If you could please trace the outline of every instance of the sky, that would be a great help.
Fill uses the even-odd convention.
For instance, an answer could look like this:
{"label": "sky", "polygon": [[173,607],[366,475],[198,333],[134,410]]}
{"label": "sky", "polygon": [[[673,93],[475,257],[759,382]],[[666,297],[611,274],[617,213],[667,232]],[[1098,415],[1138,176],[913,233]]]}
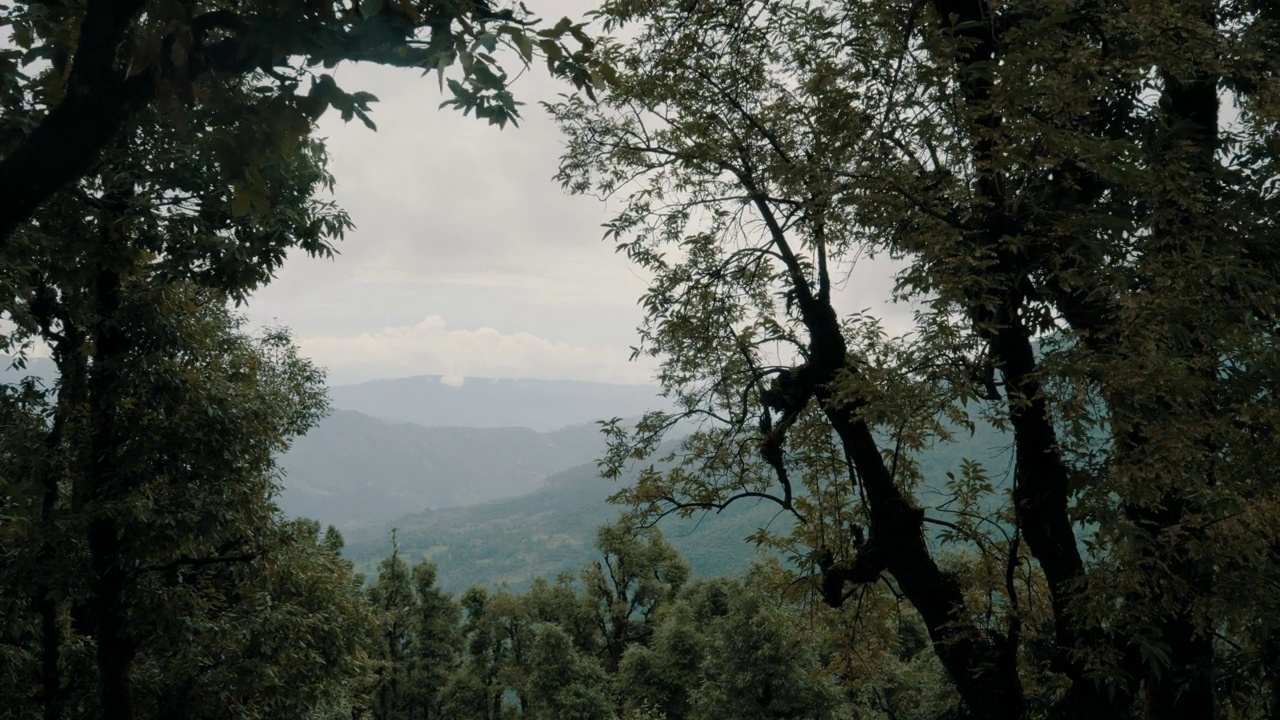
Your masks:
{"label": "sky", "polygon": [[[374,133],[357,121],[346,123],[332,110],[321,119],[319,135],[326,139],[336,185],[334,200],[348,212],[356,226],[340,244],[334,261],[292,256],[275,281],[254,296],[245,310],[252,323],[290,326],[303,353],[328,369],[331,384],[436,373],[455,383],[464,377],[567,379],[628,383],[650,383],[656,364],[628,360],[642,316],[637,302],[647,283],[601,236],[611,206],[593,197],[570,196],[552,180],[563,147],[558,129],[537,104],[571,89],[535,68],[521,76],[512,89],[524,106],[520,127],[500,129],[439,105],[443,98],[434,75],[374,66],[350,65],[337,68],[333,75],[344,91],[370,91],[380,99],[373,106]],[[840,304],[852,310],[882,305],[890,284],[885,268],[864,272]],[[591,5],[577,0],[542,0],[535,7],[545,19],[579,15]]]}

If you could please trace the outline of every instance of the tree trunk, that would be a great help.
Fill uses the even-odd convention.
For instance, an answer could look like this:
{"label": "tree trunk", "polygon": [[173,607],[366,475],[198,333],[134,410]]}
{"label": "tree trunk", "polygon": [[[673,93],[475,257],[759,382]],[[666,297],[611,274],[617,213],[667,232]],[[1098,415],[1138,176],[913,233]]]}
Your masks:
{"label": "tree trunk", "polygon": [[103,150],[109,145],[132,114],[150,99],[150,84],[126,81],[125,70],[118,59],[118,52],[136,15],[146,4],[140,0],[89,0],[80,24],[81,28],[66,92],[23,142],[0,162],[0,194],[5,200],[0,206],[0,251],[8,247],[10,235],[56,192],[76,182],[96,165]]}
{"label": "tree trunk", "polygon": [[110,192],[105,203],[107,208],[98,221],[102,224],[99,267],[94,286],[96,318],[92,331],[94,356],[88,377],[90,437],[87,479],[92,501],[88,534],[92,579],[92,603],[102,720],[133,720],[133,709],[130,670],[138,644],[129,637],[128,616],[124,595],[128,579],[124,562],[125,533],[117,519],[120,507],[130,499],[131,479],[121,456],[123,437],[116,414],[116,399],[120,382],[119,368],[129,348],[120,313],[122,280],[116,269],[119,254],[126,246],[119,234],[131,190]]}
{"label": "tree trunk", "polygon": [[830,388],[844,371],[857,371],[848,366],[847,347],[834,309],[824,295],[803,294],[801,301],[802,316],[810,337],[810,360],[816,397],[856,468],[855,484],[861,478],[871,519],[870,544],[883,560],[883,567],[895,580],[924,621],[937,654],[974,717],[992,720],[1021,720],[1026,714],[1025,699],[1017,669],[1015,644],[975,627],[968,618],[963,594],[957,579],[937,566],[925,543],[922,512],[894,482],[868,425],[860,419],[856,401],[838,401]]}

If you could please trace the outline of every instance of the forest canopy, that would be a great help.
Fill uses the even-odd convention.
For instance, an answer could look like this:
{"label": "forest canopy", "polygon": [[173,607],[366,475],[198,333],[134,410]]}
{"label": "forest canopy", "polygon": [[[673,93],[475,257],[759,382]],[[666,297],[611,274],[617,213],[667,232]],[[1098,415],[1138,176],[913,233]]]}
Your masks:
{"label": "forest canopy", "polygon": [[[0,385],[0,686],[15,718],[271,717],[482,718],[1260,718],[1280,713],[1280,569],[1277,312],[1280,308],[1280,9],[1265,0],[1000,0],[857,1],[605,0],[587,20],[543,23],[527,8],[467,0],[153,0],[9,3],[0,12],[9,40],[0,57],[0,352],[48,351],[58,378]],[[547,105],[567,143],[557,178],[571,192],[611,199],[606,237],[649,281],[635,355],[651,355],[676,410],[608,424],[604,474],[639,473],[614,496],[628,513],[598,533],[599,559],[576,574],[536,582],[527,594],[440,591],[433,565],[391,553],[367,588],[342,557],[338,532],[278,514],[276,456],[327,412],[323,371],[298,353],[285,329],[251,332],[230,307],[272,280],[291,250],[327,257],[352,222],[323,195],[333,182],[315,122],[327,109],[374,127],[370,93],[338,86],[330,70],[351,61],[422,69],[424,91],[499,127],[519,119],[510,70],[540,63],[565,81],[565,95]],[[750,540],[784,556],[740,578],[699,579],[649,525],[667,513],[694,516],[744,502],[770,503],[794,521],[761,528]],[[920,458],[988,424],[1007,434],[1009,467],[968,460],[938,477]],[[890,274],[907,323],[847,307],[847,291],[867,262]],[[923,486],[946,488],[944,502],[922,504]]]}
{"label": "forest canopy", "polygon": [[[668,2],[619,0],[602,5],[604,24],[625,38],[598,49],[617,75],[602,103],[577,95],[550,106],[569,138],[559,177],[570,191],[608,196],[619,206],[605,236],[651,277],[638,352],[661,359],[660,380],[681,409],[649,416],[632,430],[615,423],[608,472],[650,456],[675,422],[695,420],[703,427],[618,496],[640,522],[763,498],[796,518],[794,533],[756,538],[791,552],[813,592],[840,608],[885,583],[923,623],[939,660],[975,717],[1172,718],[1259,717],[1275,710],[1276,524],[1278,238],[1277,71],[1280,15],[1270,3],[1200,1],[1164,3],[950,0],[927,2]],[[946,477],[924,477],[915,459],[927,448],[957,441],[981,418],[1008,431],[1012,469],[970,463]],[[843,311],[841,293],[855,266],[871,259],[899,267],[894,295],[915,317],[894,333],[875,314]],[[950,502],[921,508],[915,493],[925,483],[949,487]]]}

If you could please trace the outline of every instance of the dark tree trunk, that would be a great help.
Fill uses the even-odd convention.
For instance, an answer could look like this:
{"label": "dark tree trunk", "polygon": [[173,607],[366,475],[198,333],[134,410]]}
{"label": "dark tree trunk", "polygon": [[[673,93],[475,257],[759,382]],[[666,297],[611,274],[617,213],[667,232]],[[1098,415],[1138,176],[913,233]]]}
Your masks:
{"label": "dark tree trunk", "polygon": [[[41,694],[44,720],[57,720],[61,715],[63,687],[60,668],[63,634],[58,619],[58,605],[53,596],[53,588],[47,581],[36,584],[36,604],[41,624]],[[41,565],[46,566],[55,561],[54,539],[57,533],[56,510],[60,487],[58,469],[55,465],[56,450],[62,444],[63,416],[61,397],[56,419],[46,439],[45,455],[41,469],[43,474],[42,483],[41,531],[44,536],[37,556]]]}
{"label": "dark tree trunk", "polygon": [[1163,622],[1164,640],[1170,648],[1171,666],[1156,677],[1149,678],[1147,686],[1149,720],[1212,720],[1215,716],[1215,697],[1212,675],[1214,660],[1212,639],[1197,631],[1190,619],[1185,617]]}
{"label": "dark tree trunk", "polygon": [[816,397],[856,468],[857,477],[850,477],[852,483],[861,478],[871,519],[871,535],[868,551],[877,555],[877,563],[892,576],[923,619],[938,656],[974,717],[995,720],[1021,720],[1026,714],[1024,694],[1017,671],[1015,646],[1006,638],[993,635],[974,626],[968,618],[962,590],[955,577],[939,568],[928,550],[923,529],[923,513],[894,482],[868,425],[860,419],[857,403],[838,400],[831,389],[843,372],[857,369],[848,367],[847,348],[835,311],[823,293],[816,297],[806,292],[801,294],[801,313],[810,337],[809,355]]}
{"label": "dark tree trunk", "polygon": [[[63,687],[60,668],[63,634],[58,619],[58,607],[52,595],[52,589],[46,582],[36,585],[38,611],[41,623],[41,668],[43,716],[44,720],[57,720],[61,715]],[[55,530],[54,513],[59,490],[57,473],[46,467],[42,503],[42,530],[46,535],[39,552],[39,560],[44,564],[52,561],[54,552],[51,535]],[[60,441],[60,423],[57,423],[50,435],[50,445],[56,446]],[[46,463],[51,461],[46,455]]]}
{"label": "dark tree trunk", "polygon": [[[1218,179],[1219,120],[1218,75],[1209,67],[1180,68],[1178,75],[1162,67],[1161,124],[1153,151],[1153,161],[1164,167],[1185,172],[1187,182],[1209,199],[1222,194]],[[1216,661],[1212,638],[1193,622],[1189,599],[1182,599],[1176,611],[1160,620],[1161,640],[1169,647],[1170,667],[1159,673],[1149,673],[1146,682],[1149,716],[1154,720],[1210,719],[1215,717],[1216,704],[1212,673]],[[1199,241],[1209,229],[1194,203],[1187,205],[1168,197],[1170,223],[1154,228],[1158,243],[1176,248]],[[1155,544],[1161,544],[1161,532],[1179,525],[1194,510],[1178,487],[1167,489],[1156,511],[1136,510],[1139,521]],[[1197,567],[1184,540],[1160,551],[1165,557],[1164,565],[1192,588],[1213,580]],[[1196,18],[1216,31],[1216,0],[1198,0]],[[1207,418],[1218,414],[1217,398],[1205,397],[1199,401]],[[1217,352],[1195,340],[1189,354],[1217,358]]]}
{"label": "dark tree trunk", "polygon": [[109,193],[101,220],[102,227],[98,273],[94,285],[96,320],[92,331],[94,355],[88,378],[90,434],[90,455],[88,459],[88,483],[93,505],[87,532],[92,578],[92,603],[102,720],[132,720],[134,714],[130,670],[138,646],[130,636],[125,593],[128,576],[124,563],[125,547],[124,531],[117,518],[121,506],[128,501],[133,483],[122,456],[124,437],[117,414],[121,366],[129,349],[121,311],[122,280],[116,268],[126,244],[120,234],[131,190],[122,190]]}
{"label": "dark tree trunk", "polygon": [[0,237],[0,249],[7,247],[11,233],[34,214],[39,207],[55,193],[79,180],[95,166],[103,149],[109,145],[133,112],[150,99],[153,88],[141,82],[128,82],[117,54],[135,17],[145,4],[142,0],[89,0],[79,26],[81,30],[64,98],[43,119],[23,142],[0,163]]}
{"label": "dark tree trunk", "polygon": [[[60,530],[58,526],[58,504],[66,467],[62,452],[68,415],[77,411],[85,399],[85,367],[81,352],[83,344],[82,332],[63,311],[61,315],[61,338],[52,343],[53,355],[60,379],[53,424],[46,438],[45,452],[41,467],[43,491],[41,514],[41,528],[43,535],[39,556],[41,563],[47,565],[56,562],[57,551],[55,543]],[[49,583],[41,582],[36,586],[38,611],[41,621],[41,667],[43,720],[58,720],[62,714],[65,689],[62,684],[61,659],[65,637],[59,618],[59,607],[52,594],[53,589]],[[53,304],[48,304],[37,318],[46,331],[55,323],[57,313]],[[62,574],[61,584],[65,587],[71,586],[71,578]],[[51,288],[42,288],[41,292],[53,293]]]}
{"label": "dark tree trunk", "polygon": [[931,0],[942,32],[959,39],[953,57],[957,87],[978,129],[972,142],[973,163],[978,170],[973,187],[981,202],[973,228],[965,233],[965,248],[997,259],[984,283],[977,283],[969,295],[967,311],[976,329],[989,346],[995,364],[1004,379],[1007,409],[1015,440],[1014,508],[1022,536],[1044,573],[1049,586],[1055,624],[1056,668],[1073,682],[1057,712],[1061,717],[1126,718],[1132,704],[1131,683],[1104,688],[1095,684],[1083,663],[1070,657],[1071,652],[1110,645],[1114,640],[1100,631],[1081,627],[1071,609],[1077,594],[1084,590],[1084,566],[1068,511],[1069,475],[1061,455],[1050,411],[1035,373],[1036,365],[1030,330],[1021,319],[1030,285],[1028,258],[1014,250],[1005,239],[1023,235],[1023,218],[1013,215],[1004,191],[1008,184],[994,161],[1003,118],[992,102],[993,82],[989,70],[1001,55],[1001,18],[998,5],[987,0]]}

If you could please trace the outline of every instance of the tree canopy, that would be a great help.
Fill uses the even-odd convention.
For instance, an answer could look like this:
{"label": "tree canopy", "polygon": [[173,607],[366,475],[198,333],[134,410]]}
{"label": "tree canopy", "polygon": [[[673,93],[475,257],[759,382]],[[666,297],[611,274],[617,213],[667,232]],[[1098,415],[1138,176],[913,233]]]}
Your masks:
{"label": "tree canopy", "polygon": [[[617,496],[643,521],[666,513],[716,510],[741,499],[766,499],[798,519],[789,537],[757,537],[791,551],[817,594],[834,606],[854,602],[872,583],[888,583],[918,617],[969,711],[976,717],[1131,717],[1143,707],[1152,718],[1252,717],[1278,702],[1264,679],[1275,672],[1276,502],[1278,238],[1277,73],[1280,15],[1267,3],[1207,0],[1167,3],[953,0],[841,3],[615,0],[602,5],[604,22],[628,38],[597,49],[617,73],[601,103],[576,95],[551,106],[569,138],[559,177],[571,191],[611,196],[620,206],[606,234],[651,280],[638,352],[661,358],[660,379],[681,410],[647,417],[631,432],[614,423],[610,471],[653,453],[666,430],[685,418],[702,424],[671,456],[675,469],[652,469]],[[981,418],[1009,432],[1010,468],[965,462],[944,477],[922,477],[915,459],[923,449],[951,441]],[[842,304],[855,265],[875,260],[893,268],[905,328]],[[950,502],[922,508],[915,494],[924,483],[949,488]]]}
{"label": "tree canopy", "polygon": [[7,3],[0,16],[11,41],[0,53],[0,348],[19,369],[33,348],[51,353],[56,378],[2,385],[0,436],[0,584],[4,606],[5,693],[18,717],[101,717],[301,717],[358,712],[373,675],[379,616],[365,603],[336,533],[278,517],[276,456],[328,410],[321,370],[299,356],[283,329],[252,336],[228,309],[271,280],[291,249],[326,257],[350,225],[346,214],[318,196],[332,186],[323,145],[311,136],[317,120],[329,107],[372,128],[370,93],[340,89],[329,71],[343,62],[373,62],[434,72],[448,104],[502,127],[520,117],[502,62],[526,68],[537,59],[580,88],[597,81],[582,62],[593,41],[569,18],[547,27],[522,6],[499,8],[477,1],[233,2],[87,0]]}
{"label": "tree canopy", "polygon": [[[968,0],[808,2],[804,0],[605,0],[596,15],[615,40],[598,41],[571,19],[544,28],[523,6],[497,8],[482,0],[90,0],[7,3],[0,16],[14,42],[0,52],[0,349],[17,357],[39,345],[51,352],[58,378],[0,385],[0,685],[16,717],[204,717],[709,718],[713,717],[1252,718],[1280,713],[1280,568],[1277,313],[1280,309],[1280,10],[1264,0]],[[228,308],[271,280],[290,249],[326,256],[351,223],[317,194],[331,183],[313,123],[328,107],[371,126],[369,93],[339,88],[329,70],[343,62],[373,62],[434,72],[449,104],[500,126],[519,118],[499,46],[521,67],[539,59],[578,89],[548,107],[567,133],[559,179],[572,191],[617,199],[606,237],[651,279],[636,354],[653,354],[677,410],[608,424],[607,475],[639,462],[640,476],[616,495],[631,514],[598,534],[601,559],[575,576],[539,580],[525,596],[471,589],[455,601],[437,588],[434,566],[391,555],[367,592],[341,557],[338,533],[277,516],[275,455],[326,411],[322,375],[279,330],[252,335]],[[747,578],[690,580],[688,566],[647,524],[664,514],[714,512],[743,501],[771,503],[795,521],[761,529],[751,540],[786,553],[788,564],[758,566]],[[921,455],[991,425],[1009,438],[1006,467],[965,459],[938,474]],[[848,305],[848,289],[869,263],[894,277],[899,312],[883,317]],[[943,488],[944,501],[924,505],[925,488]]]}
{"label": "tree canopy", "polygon": [[[75,183],[101,162],[111,142],[146,108],[158,109],[175,125],[186,125],[191,108],[214,107],[249,79],[260,99],[256,124],[259,132],[306,135],[315,119],[329,107],[374,127],[368,115],[372,94],[341,90],[327,71],[344,62],[363,61],[438,73],[442,90],[449,68],[459,68],[446,79],[451,96],[445,102],[500,126],[519,119],[518,106],[495,52],[501,43],[513,49],[518,62],[528,64],[540,55],[550,70],[583,88],[596,81],[581,52],[593,44],[580,25],[567,18],[544,28],[523,5],[498,9],[485,0],[366,0],[349,3],[330,0],[256,0],[249,2],[190,0],[87,0],[83,3],[39,0],[10,3],[0,10],[0,27],[8,28],[14,45],[0,52],[0,196],[0,251],[6,250],[11,233],[56,192]],[[252,137],[230,136],[233,153],[223,153],[216,177],[239,186],[245,202],[260,201],[267,189],[254,172],[257,146]]]}

